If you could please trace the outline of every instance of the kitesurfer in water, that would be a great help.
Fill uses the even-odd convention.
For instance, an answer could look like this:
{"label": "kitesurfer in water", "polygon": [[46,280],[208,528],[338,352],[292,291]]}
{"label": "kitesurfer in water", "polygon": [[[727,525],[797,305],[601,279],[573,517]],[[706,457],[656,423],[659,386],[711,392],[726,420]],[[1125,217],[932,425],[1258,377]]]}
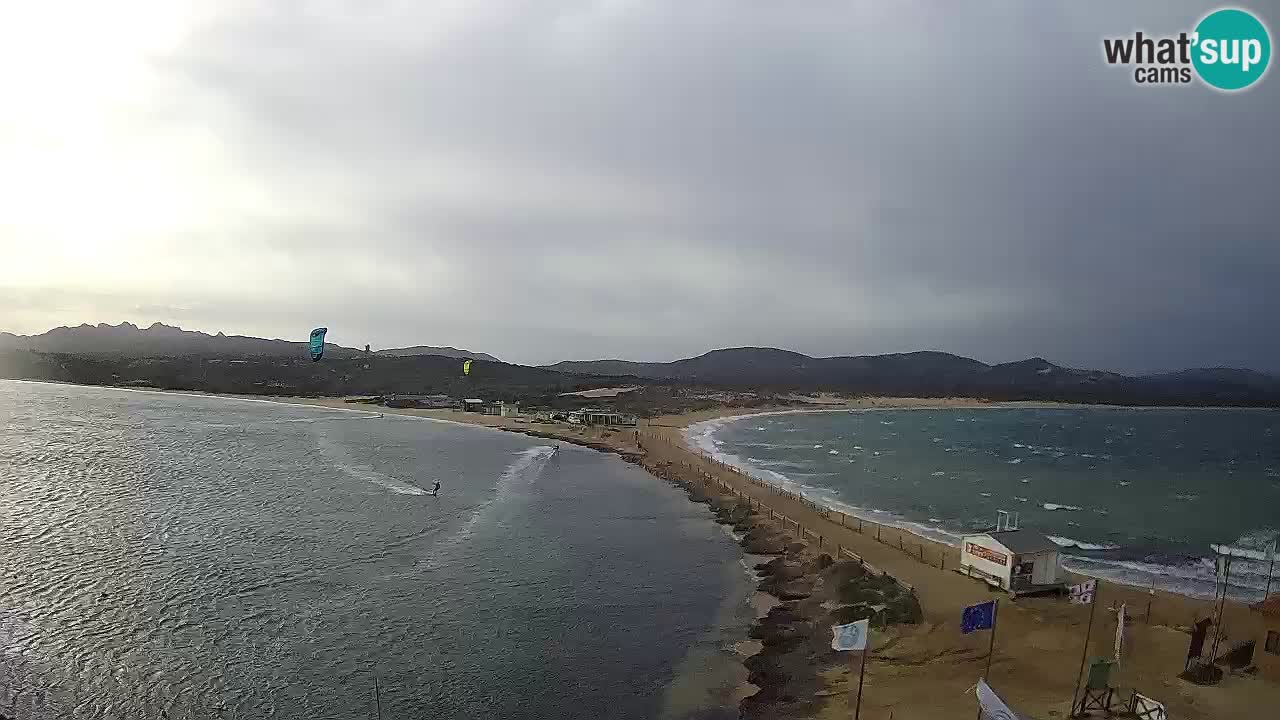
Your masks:
{"label": "kitesurfer in water", "polygon": [[437,479],[434,483],[432,494],[434,496],[438,496],[441,485],[440,481]]}

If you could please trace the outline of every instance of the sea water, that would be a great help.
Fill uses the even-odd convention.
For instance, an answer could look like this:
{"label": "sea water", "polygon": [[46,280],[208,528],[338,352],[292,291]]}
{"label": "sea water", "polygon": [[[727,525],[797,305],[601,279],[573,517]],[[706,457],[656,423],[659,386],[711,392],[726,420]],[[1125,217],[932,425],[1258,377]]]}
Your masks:
{"label": "sea water", "polygon": [[[732,642],[725,627],[747,595],[738,549],[708,516],[676,490],[613,457],[569,446],[552,457],[546,441],[422,419],[231,399],[0,381],[0,714],[18,718],[256,718],[374,717],[380,701],[383,718],[715,717],[706,707],[717,690],[677,676],[684,671],[714,679],[712,656]],[[438,498],[426,492],[438,477],[443,486]]]}
{"label": "sea water", "polygon": [[1230,582],[1233,596],[1260,599],[1270,567],[1268,550],[1280,529],[1280,411],[1240,409],[986,408],[982,409],[892,410],[766,415],[705,422],[690,429],[689,436],[702,449],[775,483],[780,483],[828,505],[865,518],[901,526],[928,537],[955,544],[963,533],[994,527],[998,510],[1018,513],[1021,526],[1044,532],[1063,548],[1065,565],[1081,572],[1146,587],[1151,585],[1194,596],[1212,596],[1216,580],[1215,557],[1221,552],[1233,553]]}

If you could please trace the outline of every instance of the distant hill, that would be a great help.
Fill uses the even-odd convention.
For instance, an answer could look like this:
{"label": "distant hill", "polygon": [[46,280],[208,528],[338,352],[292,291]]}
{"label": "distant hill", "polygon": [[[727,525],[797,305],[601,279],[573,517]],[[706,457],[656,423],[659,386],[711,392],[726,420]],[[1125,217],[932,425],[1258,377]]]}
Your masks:
{"label": "distant hill", "polygon": [[626,375],[657,379],[671,379],[729,385],[842,386],[891,380],[905,384],[922,383],[945,385],[957,378],[967,377],[987,366],[975,360],[940,352],[924,352],[871,356],[815,358],[800,353],[773,348],[744,347],[712,351],[696,357],[665,363],[640,363],[618,360],[560,362],[546,367],[556,371],[589,374]]}
{"label": "distant hill", "polygon": [[1280,377],[1254,371],[1224,368],[1194,369],[1158,375],[1130,376],[1105,371],[1064,368],[1039,357],[994,365],[951,354],[934,351],[865,356],[814,357],[775,348],[745,347],[712,351],[696,357],[664,363],[631,362],[622,360],[568,361],[549,365],[547,369],[570,373],[622,376],[739,388],[812,389],[851,393],[922,396],[956,396],[1126,404],[1251,405],[1280,405]]}
{"label": "distant hill", "polygon": [[[603,386],[644,385],[689,389],[710,388],[777,393],[824,391],[855,395],[948,396],[1142,405],[1217,405],[1280,406],[1280,377],[1245,369],[1203,368],[1141,376],[1063,367],[1039,357],[993,365],[957,355],[933,351],[861,356],[814,357],[777,348],[745,347],[716,350],[694,357],[659,364],[612,360],[565,362],[538,368],[503,363],[486,354],[449,347],[419,346],[368,352],[329,344],[322,363],[310,363],[303,342],[195,332],[156,323],[144,329],[124,324],[56,328],[34,337],[0,333],[0,377],[54,380],[91,384],[151,383],[160,387],[201,389],[224,392],[284,394],[349,394],[484,393],[529,399]],[[463,377],[457,360],[465,356],[477,360],[470,377]]]}
{"label": "distant hill", "polygon": [[448,347],[417,346],[402,348],[392,348],[375,351],[373,354],[380,356],[390,356],[395,357],[421,355],[432,355],[463,359],[467,358],[492,362],[500,362],[497,358],[485,353],[480,353]]}
{"label": "distant hill", "polygon": [[[182,356],[187,355],[249,357],[304,357],[307,342],[268,339],[219,333],[212,335],[197,331],[191,331],[157,322],[144,329],[127,322],[118,325],[98,324],[55,328],[43,334],[28,336],[0,333],[0,350],[26,350],[53,353],[88,354],[116,354],[134,357]],[[392,356],[435,355],[456,358],[468,357],[497,362],[491,355],[446,347],[416,346],[376,351],[378,355]],[[337,358],[364,357],[364,351],[326,343],[326,356]]]}
{"label": "distant hill", "polygon": [[456,358],[435,355],[336,357],[313,362],[304,357],[266,357],[234,358],[197,355],[130,357],[113,354],[74,354],[13,350],[0,352],[0,378],[39,380],[94,385],[139,386],[243,394],[322,396],[365,395],[419,395],[446,394],[455,397],[555,402],[560,393],[596,388],[603,380],[593,376],[576,376],[538,368],[477,360],[465,377]]}

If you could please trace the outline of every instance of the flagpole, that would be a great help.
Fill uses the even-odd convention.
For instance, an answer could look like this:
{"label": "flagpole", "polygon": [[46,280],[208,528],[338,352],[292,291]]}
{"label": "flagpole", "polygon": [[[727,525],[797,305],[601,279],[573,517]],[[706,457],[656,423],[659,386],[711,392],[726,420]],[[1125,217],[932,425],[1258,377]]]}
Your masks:
{"label": "flagpole", "polygon": [[994,649],[994,643],[996,635],[997,621],[999,602],[997,598],[993,603],[992,624],[986,668],[984,672],[983,680],[987,679],[991,665]]}
{"label": "flagpole", "polygon": [[869,647],[864,647],[860,666],[858,690],[854,716],[854,720],[859,720],[860,712],[860,708],[865,672],[865,668],[868,657]]}
{"label": "flagpole", "polygon": [[1222,597],[1219,605],[1214,637],[1210,657],[1210,664],[1214,663],[1216,659],[1219,641],[1221,637],[1221,628],[1222,618],[1225,608],[1225,604],[1229,590],[1229,583],[1232,561],[1234,558],[1233,554],[1228,554],[1225,561],[1225,568]]}
{"label": "flagpole", "polygon": [[[998,598],[993,601],[991,633],[986,667],[984,671],[983,680],[985,681],[989,675],[994,649],[994,643],[996,635],[997,623],[999,601]],[[979,700],[977,716],[977,720],[982,720],[982,707]]]}
{"label": "flagpole", "polygon": [[1100,581],[1095,581],[1093,597],[1090,606],[1089,617],[1079,670],[1078,670],[1076,687],[1073,694],[1070,716],[1074,717],[1075,713],[1075,701],[1080,691],[1087,655],[1090,636],[1096,608],[1100,585]]}
{"label": "flagpole", "polygon": [[1271,552],[1267,583],[1264,595],[1264,601],[1270,597],[1272,583],[1272,579],[1274,570],[1277,551],[1280,546],[1280,536],[1277,536],[1273,541]]}

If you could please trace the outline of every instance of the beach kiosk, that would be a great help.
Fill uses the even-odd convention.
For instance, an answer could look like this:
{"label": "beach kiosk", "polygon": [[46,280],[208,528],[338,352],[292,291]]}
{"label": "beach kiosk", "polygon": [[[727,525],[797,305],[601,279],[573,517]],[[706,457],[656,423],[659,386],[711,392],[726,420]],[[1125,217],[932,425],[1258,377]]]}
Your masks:
{"label": "beach kiosk", "polygon": [[959,572],[985,581],[993,587],[998,587],[1014,595],[1060,590],[1064,585],[1065,576],[1060,565],[1060,547],[1046,536],[1026,529],[1011,529],[964,536],[962,540],[960,567]]}

